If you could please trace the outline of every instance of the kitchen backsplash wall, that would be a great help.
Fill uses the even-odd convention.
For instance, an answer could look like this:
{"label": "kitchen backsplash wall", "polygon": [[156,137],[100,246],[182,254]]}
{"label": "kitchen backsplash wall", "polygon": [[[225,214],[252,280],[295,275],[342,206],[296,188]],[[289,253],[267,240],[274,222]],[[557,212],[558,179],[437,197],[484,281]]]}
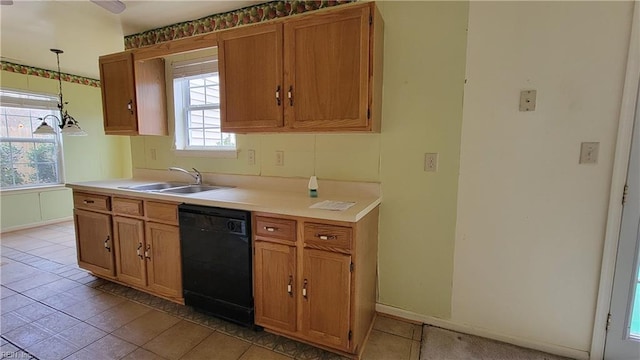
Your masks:
{"label": "kitchen backsplash wall", "polygon": [[[198,157],[185,157],[174,152],[173,137],[145,136],[131,137],[132,164],[134,168],[155,169],[165,169],[171,166],[178,166],[186,168],[196,167],[199,171],[216,173],[292,177],[307,177],[314,175],[321,179],[344,180],[374,182],[380,181],[380,134],[253,134],[249,135],[237,135],[238,159]],[[284,165],[280,166],[276,165],[276,151],[284,151]],[[254,166],[249,164],[248,153],[249,148],[255,150],[256,157]]]}

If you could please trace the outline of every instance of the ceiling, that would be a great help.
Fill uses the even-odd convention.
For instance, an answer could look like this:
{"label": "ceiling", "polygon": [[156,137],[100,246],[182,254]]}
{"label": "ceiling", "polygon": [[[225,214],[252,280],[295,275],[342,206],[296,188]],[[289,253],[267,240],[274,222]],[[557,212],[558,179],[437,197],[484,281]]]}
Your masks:
{"label": "ceiling", "polygon": [[267,1],[229,1],[211,0],[205,1],[121,0],[127,7],[121,14],[113,14],[87,0],[14,0],[12,5],[0,5],[0,57],[6,61],[42,68],[56,70],[56,56],[48,50],[56,47],[65,51],[60,57],[61,68],[63,72],[99,79],[98,56],[124,50],[123,37],[148,30],[262,3]]}

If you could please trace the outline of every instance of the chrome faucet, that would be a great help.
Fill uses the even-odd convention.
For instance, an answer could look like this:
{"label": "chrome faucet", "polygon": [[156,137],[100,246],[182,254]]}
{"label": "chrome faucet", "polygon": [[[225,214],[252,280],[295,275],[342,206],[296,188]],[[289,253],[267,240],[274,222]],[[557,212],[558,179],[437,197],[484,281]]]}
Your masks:
{"label": "chrome faucet", "polygon": [[169,167],[169,170],[174,171],[178,171],[183,172],[189,175],[194,178],[196,186],[197,185],[201,185],[202,183],[202,175],[197,169],[193,168],[195,175],[190,172],[184,169],[177,167]]}

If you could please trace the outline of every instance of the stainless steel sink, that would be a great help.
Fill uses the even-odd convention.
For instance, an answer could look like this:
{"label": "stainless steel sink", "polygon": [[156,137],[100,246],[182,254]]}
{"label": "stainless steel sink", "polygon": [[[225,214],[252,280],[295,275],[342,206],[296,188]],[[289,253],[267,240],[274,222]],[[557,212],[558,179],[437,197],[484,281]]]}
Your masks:
{"label": "stainless steel sink", "polygon": [[209,185],[196,184],[190,185],[185,183],[167,182],[162,182],[158,183],[155,183],[122,187],[125,189],[139,191],[160,193],[183,194],[190,194],[208,191],[228,188],[228,187]]}
{"label": "stainless steel sink", "polygon": [[139,185],[124,187],[126,189],[140,191],[159,191],[172,188],[188,186],[189,185],[185,183],[165,182],[160,183],[155,183],[149,184]]}
{"label": "stainless steel sink", "polygon": [[198,193],[201,192],[215,190],[228,188],[227,187],[215,186],[211,185],[187,185],[189,186],[169,188],[161,191],[163,193],[186,194]]}

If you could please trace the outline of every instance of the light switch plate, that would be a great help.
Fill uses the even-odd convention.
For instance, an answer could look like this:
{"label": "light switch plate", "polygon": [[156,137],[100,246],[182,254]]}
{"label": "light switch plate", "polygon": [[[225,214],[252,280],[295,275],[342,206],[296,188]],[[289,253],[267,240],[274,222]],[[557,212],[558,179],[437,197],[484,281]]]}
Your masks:
{"label": "light switch plate", "polygon": [[534,111],[536,106],[536,101],[537,91],[535,90],[523,90],[520,94],[520,99],[519,110],[522,111]]}
{"label": "light switch plate", "polygon": [[425,153],[424,170],[424,171],[429,172],[437,172],[438,166],[438,153]]}
{"label": "light switch plate", "polygon": [[580,158],[579,163],[582,164],[596,164],[598,159],[599,146],[599,142],[581,142]]}
{"label": "light switch plate", "polygon": [[278,166],[284,166],[284,151],[276,151],[276,158],[275,165]]}
{"label": "light switch plate", "polygon": [[251,165],[255,165],[255,150],[253,149],[249,149],[248,152],[248,164]]}

